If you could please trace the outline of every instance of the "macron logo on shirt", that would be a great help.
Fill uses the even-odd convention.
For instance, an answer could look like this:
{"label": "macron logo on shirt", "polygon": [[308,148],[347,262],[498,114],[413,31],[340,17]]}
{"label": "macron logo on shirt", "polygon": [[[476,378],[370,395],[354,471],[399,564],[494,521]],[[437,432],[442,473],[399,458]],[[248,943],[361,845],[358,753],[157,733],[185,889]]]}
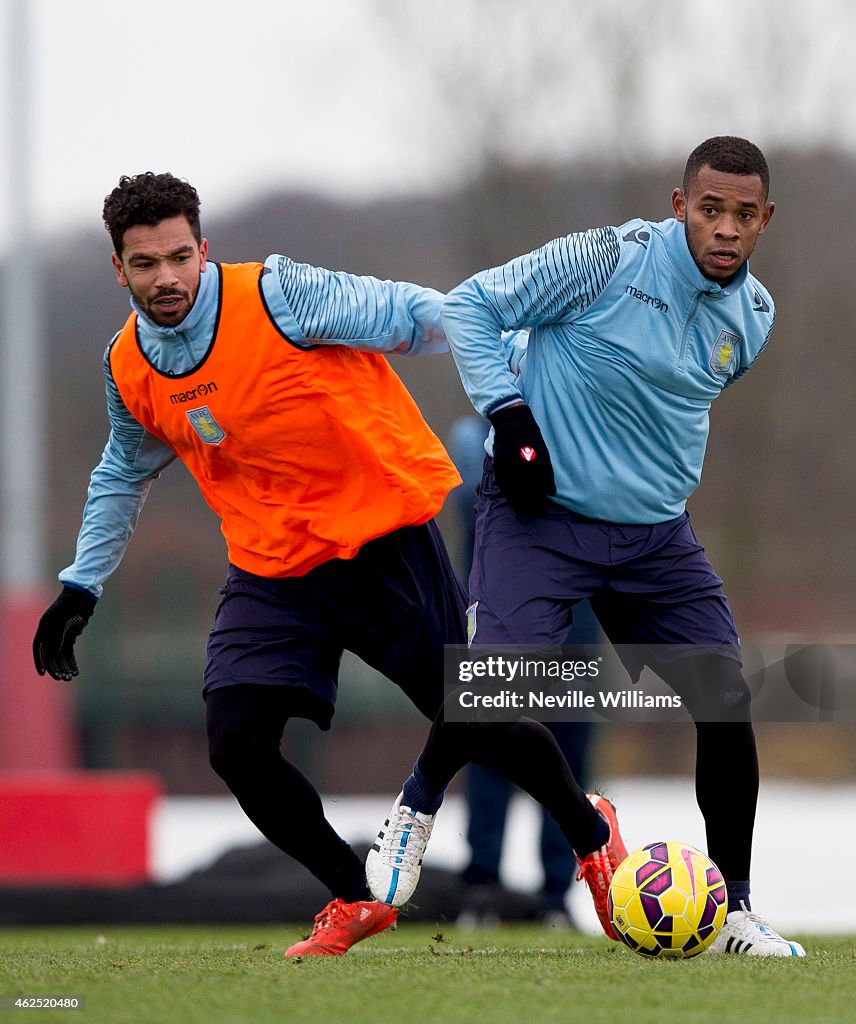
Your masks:
{"label": "macron logo on shirt", "polygon": [[629,284],[625,290],[625,293],[640,301],[645,303],[667,315],[669,308],[668,304],[658,297],[650,295]]}

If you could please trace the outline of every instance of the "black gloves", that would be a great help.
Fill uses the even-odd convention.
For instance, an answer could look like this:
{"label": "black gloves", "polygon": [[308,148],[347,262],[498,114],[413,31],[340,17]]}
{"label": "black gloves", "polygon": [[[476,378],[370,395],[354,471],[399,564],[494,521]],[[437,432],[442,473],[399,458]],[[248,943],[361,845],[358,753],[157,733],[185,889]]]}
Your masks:
{"label": "black gloves", "polygon": [[546,512],[548,496],[556,493],[553,470],[549,453],[540,430],[528,405],[520,404],[501,409],[488,416],[494,428],[493,455],[493,467],[497,485],[518,515],[532,517]]}
{"label": "black gloves", "polygon": [[41,676],[46,672],[55,679],[69,680],[79,673],[73,650],[75,641],[92,615],[97,599],[90,592],[65,586],[59,596],[41,617],[33,642],[33,654],[36,669]]}

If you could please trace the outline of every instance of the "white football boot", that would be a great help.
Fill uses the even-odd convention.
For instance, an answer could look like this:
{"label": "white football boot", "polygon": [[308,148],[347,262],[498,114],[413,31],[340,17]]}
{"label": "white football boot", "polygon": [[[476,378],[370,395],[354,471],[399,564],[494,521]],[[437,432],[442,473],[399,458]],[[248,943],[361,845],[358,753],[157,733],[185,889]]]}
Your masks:
{"label": "white football boot", "polygon": [[708,953],[721,954],[744,954],[758,956],[794,957],[805,957],[805,951],[801,944],[784,938],[771,928],[767,922],[756,914],[745,909],[745,904],[740,903],[743,909],[732,911],[727,914],[726,921],[715,940],[708,949]]}
{"label": "white football boot", "polygon": [[368,886],[375,899],[390,906],[399,907],[409,901],[418,884],[425,850],[432,831],[435,816],[415,811],[401,803],[403,794],[399,794],[367,857],[366,872]]}

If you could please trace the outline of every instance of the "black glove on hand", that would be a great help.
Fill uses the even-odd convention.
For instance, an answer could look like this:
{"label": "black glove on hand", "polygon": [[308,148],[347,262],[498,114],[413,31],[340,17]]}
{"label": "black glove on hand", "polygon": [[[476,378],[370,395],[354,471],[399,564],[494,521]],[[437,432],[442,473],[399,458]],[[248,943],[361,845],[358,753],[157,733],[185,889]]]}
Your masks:
{"label": "black glove on hand", "polygon": [[488,416],[494,428],[493,455],[493,467],[497,485],[519,516],[538,516],[546,511],[548,496],[556,493],[554,477],[550,456],[539,427],[529,407],[524,403],[499,410]]}
{"label": "black glove on hand", "polygon": [[36,669],[41,676],[46,672],[55,679],[69,680],[79,674],[73,649],[75,641],[92,615],[97,599],[89,592],[65,586],[59,596],[41,617],[33,642],[33,654]]}

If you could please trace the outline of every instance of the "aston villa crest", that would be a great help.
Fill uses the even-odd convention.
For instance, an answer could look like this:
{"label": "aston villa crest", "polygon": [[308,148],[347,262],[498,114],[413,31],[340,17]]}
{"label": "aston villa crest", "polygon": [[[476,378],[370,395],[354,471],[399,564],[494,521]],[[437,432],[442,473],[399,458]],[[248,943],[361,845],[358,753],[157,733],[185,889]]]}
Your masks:
{"label": "aston villa crest", "polygon": [[186,415],[191,425],[202,440],[207,444],[216,445],[220,444],[225,437],[225,433],[213,416],[207,406],[186,411]]}
{"label": "aston villa crest", "polygon": [[728,376],[734,368],[737,354],[737,348],[741,337],[722,329],[719,334],[710,356],[709,367],[716,375]]}

